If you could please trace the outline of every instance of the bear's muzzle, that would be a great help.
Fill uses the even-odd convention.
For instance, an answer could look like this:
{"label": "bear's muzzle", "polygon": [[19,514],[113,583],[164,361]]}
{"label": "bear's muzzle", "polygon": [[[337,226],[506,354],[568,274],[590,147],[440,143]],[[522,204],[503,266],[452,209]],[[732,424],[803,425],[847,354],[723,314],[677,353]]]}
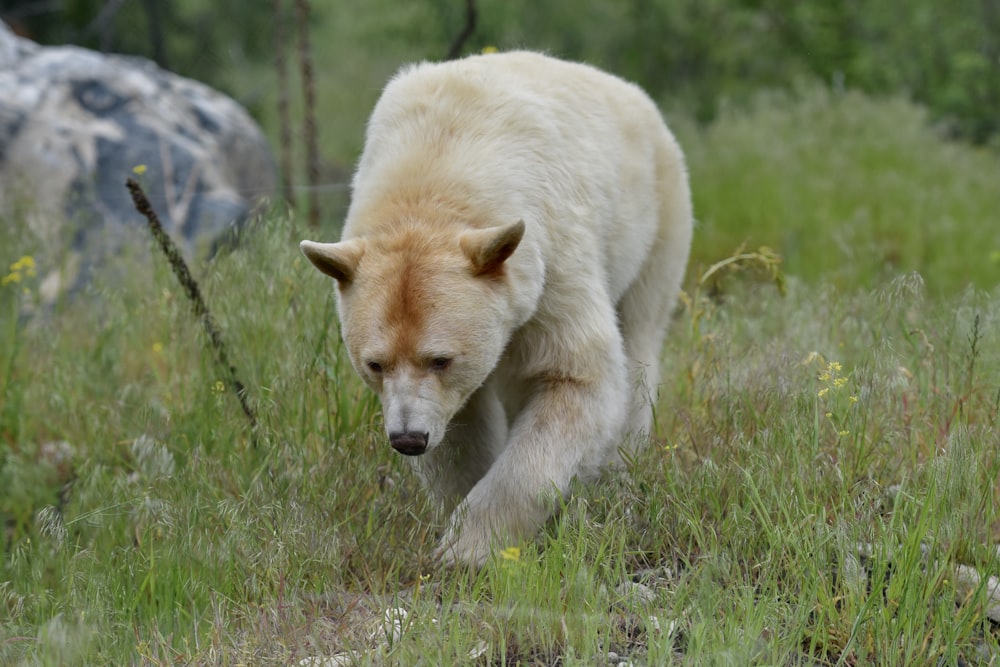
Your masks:
{"label": "bear's muzzle", "polygon": [[393,448],[402,454],[409,456],[415,456],[423,454],[426,450],[428,441],[428,433],[416,432],[398,432],[389,434],[390,442]]}

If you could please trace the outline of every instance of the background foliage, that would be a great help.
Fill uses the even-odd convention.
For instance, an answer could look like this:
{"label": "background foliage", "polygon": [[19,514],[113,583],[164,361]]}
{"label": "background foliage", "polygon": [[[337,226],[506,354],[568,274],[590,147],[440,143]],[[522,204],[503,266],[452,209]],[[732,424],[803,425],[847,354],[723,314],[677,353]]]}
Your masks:
{"label": "background foliage", "polygon": [[[489,45],[504,49],[519,47],[542,49],[565,57],[590,61],[638,82],[660,100],[687,105],[702,122],[714,118],[725,104],[743,104],[760,88],[786,88],[807,77],[838,88],[851,88],[877,95],[901,95],[926,106],[949,134],[981,144],[992,140],[1000,128],[1000,7],[994,0],[913,0],[902,6],[893,0],[824,1],[814,0],[484,0],[478,3],[478,29],[465,48],[468,53]],[[182,74],[204,80],[254,105],[264,91],[234,75],[234,70],[270,66],[273,50],[274,7],[265,0],[222,0],[210,3],[182,0],[119,2],[104,0],[2,0],[0,13],[41,43],[77,43],[96,48],[149,56]],[[312,23],[319,52],[335,52],[338,58],[320,58],[323,76],[333,85],[355,82],[351,71],[361,58],[394,64],[410,58],[441,58],[465,21],[465,4],[459,0],[372,0],[365,2],[314,2]]]}
{"label": "background foliage", "polygon": [[[845,266],[868,280],[897,271],[919,270],[927,276],[932,294],[971,283],[988,288],[997,280],[1000,227],[992,217],[998,207],[996,154],[1000,139],[1000,13],[994,0],[913,0],[903,10],[892,0],[845,2],[774,0],[479,0],[475,30],[464,46],[465,52],[526,47],[591,62],[640,83],[658,101],[688,152],[695,178],[696,213],[702,224],[695,247],[696,262],[709,263],[742,243],[775,247],[797,276],[834,281]],[[347,203],[349,174],[362,145],[365,121],[386,79],[404,62],[442,58],[466,21],[466,3],[459,0],[312,2],[309,24],[314,65],[319,158],[318,185],[310,185],[304,168],[303,112],[294,3],[178,0],[130,3],[90,0],[0,1],[0,13],[37,40],[49,43],[71,41],[158,58],[177,72],[207,81],[248,105],[276,146],[293,150],[288,176],[299,204],[307,195],[320,197],[326,236],[335,234]],[[282,138],[278,113],[283,85],[291,108],[292,141]],[[835,142],[819,153],[816,135],[858,133],[865,141]],[[884,198],[885,190],[907,188],[902,175],[918,184],[915,197]],[[279,80],[274,62],[278,46],[288,62],[289,81]],[[919,232],[902,236],[893,231],[901,218]],[[958,190],[964,192],[958,205],[941,194]],[[793,170],[803,179],[794,189],[786,178]],[[941,263],[955,264],[958,271],[937,272]],[[963,151],[942,138],[978,148]]]}

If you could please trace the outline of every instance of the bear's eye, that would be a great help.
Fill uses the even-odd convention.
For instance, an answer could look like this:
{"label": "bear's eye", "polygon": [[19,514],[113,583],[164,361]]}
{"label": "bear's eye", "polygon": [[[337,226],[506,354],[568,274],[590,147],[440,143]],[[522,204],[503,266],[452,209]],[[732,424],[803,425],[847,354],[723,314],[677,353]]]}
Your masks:
{"label": "bear's eye", "polygon": [[452,359],[447,357],[437,357],[432,359],[429,365],[431,370],[440,372],[448,369],[452,363]]}
{"label": "bear's eye", "polygon": [[383,366],[379,363],[375,361],[369,361],[366,365],[371,372],[375,374],[381,374],[383,371]]}

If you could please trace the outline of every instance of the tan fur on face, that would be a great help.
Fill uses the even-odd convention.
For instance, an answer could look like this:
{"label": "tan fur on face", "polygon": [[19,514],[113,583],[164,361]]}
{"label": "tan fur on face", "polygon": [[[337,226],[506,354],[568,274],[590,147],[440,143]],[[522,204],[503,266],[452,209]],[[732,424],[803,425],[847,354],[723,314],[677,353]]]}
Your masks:
{"label": "tan fur on face", "polygon": [[417,235],[411,230],[395,240],[396,247],[391,252],[400,256],[390,263],[393,271],[399,271],[394,275],[386,275],[385,303],[382,317],[392,341],[389,346],[397,354],[415,364],[417,360],[417,343],[422,335],[428,309],[428,258],[423,254],[428,250]]}
{"label": "tan fur on face", "polygon": [[451,264],[456,273],[460,271],[458,252],[446,253],[443,246],[436,245],[415,227],[403,226],[394,235],[376,240],[360,268],[369,284],[360,286],[358,298],[352,299],[355,306],[368,312],[364,319],[373,318],[387,340],[386,344],[392,354],[384,360],[390,364],[407,363],[419,366],[421,354],[428,351],[419,349],[418,343],[423,339],[429,315],[434,311],[436,303],[446,296],[440,288],[434,289],[435,278],[440,283],[439,266]]}
{"label": "tan fur on face", "polygon": [[[351,285],[345,293],[354,308],[362,309],[355,318],[359,321],[375,321],[391,352],[381,363],[409,363],[415,366],[426,364],[434,350],[420,349],[419,342],[426,339],[427,327],[455,327],[455,322],[428,323],[430,314],[447,309],[457,299],[459,286],[476,285],[474,291],[502,289],[506,272],[505,263],[519,243],[524,231],[523,221],[510,225],[499,235],[485,212],[472,207],[461,186],[439,186],[437,190],[428,190],[418,181],[401,187],[366,214],[371,232],[365,239],[365,252],[356,270],[365,285]],[[483,306],[478,303],[468,303],[468,309],[479,310]],[[369,330],[365,335],[369,341],[376,333]],[[489,287],[485,281],[497,283]]]}

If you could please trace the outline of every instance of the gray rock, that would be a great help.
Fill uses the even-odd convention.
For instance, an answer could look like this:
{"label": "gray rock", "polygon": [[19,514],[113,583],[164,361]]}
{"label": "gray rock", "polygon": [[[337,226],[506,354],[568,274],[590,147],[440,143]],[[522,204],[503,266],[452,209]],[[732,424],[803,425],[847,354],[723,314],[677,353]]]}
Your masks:
{"label": "gray rock", "polygon": [[25,224],[56,265],[40,266],[43,292],[50,296],[84,281],[93,265],[137,243],[137,237],[130,231],[146,224],[135,210],[123,183],[140,164],[146,168],[136,178],[142,183],[163,224],[190,261],[208,256],[219,239],[247,216],[258,198],[270,196],[276,186],[274,161],[261,130],[242,107],[233,100],[197,82],[174,75],[141,58],[107,55],[72,46],[44,47],[17,36],[0,21],[0,225]]}
{"label": "gray rock", "polygon": [[617,586],[615,590],[620,597],[632,604],[643,606],[647,606],[653,604],[656,600],[656,593],[648,586],[643,584],[630,581],[625,581]]}
{"label": "gray rock", "polygon": [[1000,623],[1000,578],[990,576],[985,578],[975,569],[970,566],[962,565],[957,565],[955,569],[955,580],[956,600],[957,604],[965,604],[982,589],[984,600],[986,606],[984,611],[987,618],[996,623]]}

